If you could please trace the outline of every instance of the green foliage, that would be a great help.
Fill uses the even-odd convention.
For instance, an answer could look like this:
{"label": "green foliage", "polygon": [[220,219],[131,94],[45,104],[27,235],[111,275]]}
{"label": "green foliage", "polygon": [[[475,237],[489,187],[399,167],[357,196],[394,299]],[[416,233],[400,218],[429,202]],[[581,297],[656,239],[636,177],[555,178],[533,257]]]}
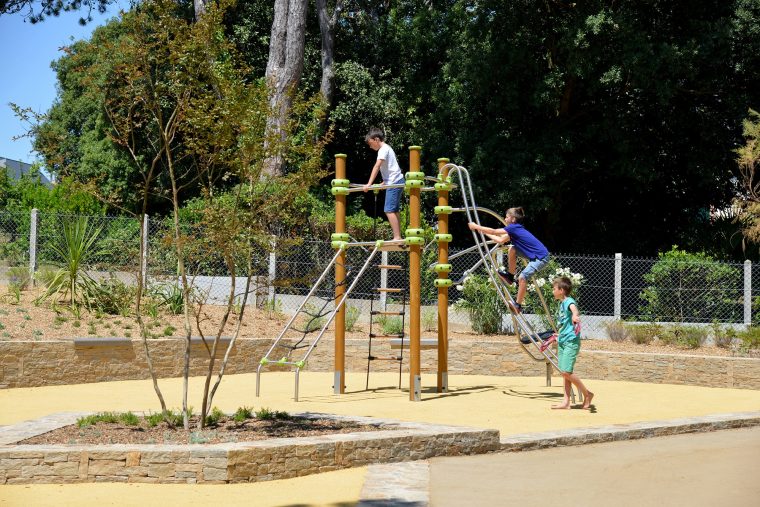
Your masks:
{"label": "green foliage", "polygon": [[93,246],[101,232],[101,227],[91,227],[87,217],[79,217],[63,224],[63,233],[58,244],[52,245],[63,265],[50,282],[45,293],[38,300],[45,300],[54,295],[66,298],[72,307],[83,305],[89,308],[93,307],[98,295],[98,285],[85,270],[86,264],[90,257],[94,255]]}
{"label": "green foliage", "polygon": [[112,277],[96,282],[93,288],[93,298],[92,305],[99,311],[111,315],[119,315],[125,317],[129,316],[132,312],[136,295],[136,287],[128,284],[117,278],[112,276]]}
{"label": "green foliage", "polygon": [[718,347],[723,348],[730,348],[737,337],[737,332],[732,325],[727,327],[714,320],[711,326],[714,344]]}
{"label": "green foliage", "polygon": [[268,408],[264,407],[255,412],[256,418],[262,420],[289,420],[293,417],[288,413],[284,411],[274,411]]}
{"label": "green foliage", "polygon": [[208,426],[214,426],[218,424],[225,415],[223,411],[217,407],[213,407],[210,413],[206,417],[205,424]]}
{"label": "green foliage", "polygon": [[662,334],[662,326],[656,323],[640,325],[636,324],[628,326],[631,341],[636,344],[651,344],[656,338]]}
{"label": "green foliage", "polygon": [[497,334],[505,331],[503,323],[503,314],[507,311],[500,297],[487,276],[472,274],[465,279],[462,285],[456,286],[461,292],[461,299],[456,303],[456,307],[468,313],[473,331],[478,334]]}
{"label": "green foliage", "polygon": [[403,320],[399,317],[390,317],[386,315],[380,315],[375,318],[377,324],[381,327],[383,334],[390,334],[398,335],[403,334],[404,330],[403,324]]}
{"label": "green foliage", "polygon": [[355,326],[360,315],[360,311],[359,308],[350,305],[346,305],[345,326],[346,331],[351,332],[355,330]]}
{"label": "green foliage", "polygon": [[233,416],[233,421],[240,423],[245,421],[254,417],[253,410],[251,407],[243,406],[237,409]]}
{"label": "green foliage", "polygon": [[433,331],[437,329],[437,321],[438,313],[436,309],[427,308],[422,310],[421,315],[421,320],[422,328],[426,331]]}
{"label": "green foliage", "polygon": [[614,342],[623,342],[628,341],[631,337],[631,331],[629,327],[625,322],[618,320],[614,320],[605,323],[604,326],[606,332],[610,340]]}
{"label": "green foliage", "polygon": [[656,318],[662,321],[681,322],[710,322],[717,316],[730,321],[739,316],[743,308],[731,288],[739,286],[741,274],[740,270],[724,263],[715,262],[711,257],[703,253],[693,254],[680,250],[674,245],[671,250],[659,255],[659,259],[643,279],[648,285],[639,296],[645,303],[639,310],[647,320]]}
{"label": "green foliage", "polygon": [[274,298],[265,301],[263,308],[266,314],[269,319],[277,319],[282,318],[283,314],[282,302]]}
{"label": "green foliage", "polygon": [[[151,296],[157,301],[160,306],[165,308],[170,313],[174,315],[182,314],[184,309],[184,295],[181,286],[176,283],[165,283],[151,286],[149,292]],[[155,314],[151,316],[155,318]]]}
{"label": "green foliage", "polygon": [[581,288],[585,280],[582,274],[573,272],[568,268],[562,267],[556,260],[552,259],[542,271],[533,279],[533,283],[529,283],[526,295],[525,303],[540,316],[543,326],[547,329],[551,328],[550,322],[545,315],[544,307],[541,301],[541,296],[547,306],[554,321],[560,304],[559,300],[554,299],[552,282],[556,277],[565,276],[571,280],[572,284],[572,291],[570,295],[580,304],[580,295],[582,292]]}
{"label": "green foliage", "polygon": [[738,336],[742,343],[741,346],[742,350],[747,351],[760,349],[760,327],[755,326],[751,326],[744,330],[739,332]]}
{"label": "green foliage", "polygon": [[24,266],[15,266],[17,267],[12,267],[7,270],[6,274],[9,286],[16,287],[20,291],[26,290],[31,282],[29,268]]}
{"label": "green foliage", "polygon": [[138,426],[140,422],[139,418],[132,412],[121,413],[109,412],[102,412],[93,415],[85,416],[78,418],[76,423],[78,427],[83,428],[94,425],[100,422],[113,424],[120,423],[129,426]]}
{"label": "green foliage", "polygon": [[320,309],[308,304],[304,308],[304,314],[303,318],[304,322],[304,328],[305,332],[314,332],[322,329],[326,321],[326,315],[320,315]]}
{"label": "green foliage", "polygon": [[674,345],[690,349],[695,349],[701,347],[707,339],[708,330],[706,328],[694,326],[686,326],[677,324],[673,324],[663,328],[658,337],[659,341],[667,345]]}

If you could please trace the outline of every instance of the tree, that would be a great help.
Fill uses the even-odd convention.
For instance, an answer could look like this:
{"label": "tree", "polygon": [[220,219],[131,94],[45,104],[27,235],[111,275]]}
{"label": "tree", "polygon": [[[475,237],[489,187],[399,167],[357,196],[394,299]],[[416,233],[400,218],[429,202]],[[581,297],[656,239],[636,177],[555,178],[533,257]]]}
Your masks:
{"label": "tree", "polygon": [[61,12],[77,10],[87,8],[87,16],[80,18],[79,22],[83,25],[92,20],[91,14],[93,9],[102,14],[114,0],[40,0],[39,3],[35,0],[0,0],[0,15],[7,14],[13,14],[25,11],[25,16],[30,22],[35,23],[42,21],[49,16],[59,16]]}
{"label": "tree", "polygon": [[735,204],[741,211],[737,218],[742,225],[742,231],[746,239],[755,244],[760,243],[760,175],[758,171],[760,167],[760,113],[750,108],[748,118],[743,121],[743,133],[747,143],[736,150],[737,156],[736,161],[740,172],[741,196],[735,200]]}

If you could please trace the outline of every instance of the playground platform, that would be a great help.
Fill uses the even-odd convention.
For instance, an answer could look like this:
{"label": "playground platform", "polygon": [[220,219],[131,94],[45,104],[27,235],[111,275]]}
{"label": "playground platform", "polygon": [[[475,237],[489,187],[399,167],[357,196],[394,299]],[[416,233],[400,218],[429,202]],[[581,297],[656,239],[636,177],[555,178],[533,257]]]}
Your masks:
{"label": "playground platform", "polygon": [[[410,402],[408,391],[395,388],[399,377],[392,373],[373,373],[370,379],[370,391],[364,391],[365,376],[360,373],[348,373],[346,395],[332,395],[332,373],[307,372],[301,375],[300,402],[293,402],[293,373],[267,373],[263,375],[261,397],[255,398],[255,374],[227,375],[218,391],[214,405],[229,413],[244,405],[296,412],[309,411],[498,429],[503,442],[528,434],[571,434],[585,428],[607,427],[619,435],[622,427],[644,423],[666,426],[672,420],[693,420],[697,426],[717,414],[760,413],[760,391],[590,380],[587,385],[595,394],[592,410],[553,411],[549,407],[562,397],[561,379],[555,377],[550,388],[542,377],[456,376],[449,377],[450,393],[435,393],[435,376],[423,375],[422,402]],[[284,480],[247,484],[207,485],[106,484],[98,483],[56,485],[0,485],[0,506],[33,505],[157,505],[162,504],[207,505],[211,502],[230,505],[356,505],[373,473],[370,466]],[[158,402],[149,380],[0,390],[0,425],[9,425],[59,412],[102,411],[158,411]],[[169,406],[179,408],[182,389],[181,378],[158,381]],[[435,459],[430,484],[433,489],[448,473],[452,481],[460,481],[455,470],[442,465]],[[192,378],[190,386],[190,404],[199,406],[202,378]],[[759,433],[751,430],[728,430],[737,433],[740,438],[754,440]],[[624,442],[636,450],[648,439]],[[498,455],[490,454],[467,460],[488,460]],[[543,495],[542,486],[531,490],[537,495]],[[516,453],[508,456],[529,456],[535,453]],[[609,440],[625,438],[611,436]]]}

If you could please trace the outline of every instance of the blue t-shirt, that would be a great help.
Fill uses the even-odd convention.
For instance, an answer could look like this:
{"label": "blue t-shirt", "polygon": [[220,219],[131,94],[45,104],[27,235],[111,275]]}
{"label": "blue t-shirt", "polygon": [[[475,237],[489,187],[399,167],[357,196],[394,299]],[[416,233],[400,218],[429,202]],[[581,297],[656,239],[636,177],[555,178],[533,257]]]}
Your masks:
{"label": "blue t-shirt", "polygon": [[522,224],[513,223],[508,225],[504,228],[509,235],[512,245],[524,256],[529,260],[542,259],[549,255],[548,249],[531,233],[524,228]]}
{"label": "blue t-shirt", "polygon": [[557,315],[558,343],[566,343],[575,340],[579,340],[580,336],[576,334],[573,327],[571,306],[573,304],[577,306],[577,302],[571,297],[566,297],[560,304]]}

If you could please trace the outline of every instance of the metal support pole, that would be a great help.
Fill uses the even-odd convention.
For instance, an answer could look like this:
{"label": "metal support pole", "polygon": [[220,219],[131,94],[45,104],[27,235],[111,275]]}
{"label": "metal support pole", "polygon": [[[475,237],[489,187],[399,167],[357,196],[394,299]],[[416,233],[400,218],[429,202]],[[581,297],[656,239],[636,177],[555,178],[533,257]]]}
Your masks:
{"label": "metal support pole", "polygon": [[38,210],[35,208],[31,210],[30,221],[29,255],[29,269],[30,283],[34,286],[35,282],[36,262],[37,252],[36,254],[37,246],[37,220]]}
{"label": "metal support pole", "polygon": [[[409,275],[410,280],[410,401],[421,401],[421,369],[420,342],[421,280],[420,272],[421,268],[421,246],[413,243],[410,247]],[[420,228],[421,195],[420,187],[411,187],[409,202],[409,222],[411,230]],[[420,172],[420,156],[421,146],[410,146],[409,172]]]}
{"label": "metal support pole", "polygon": [[[449,287],[441,285],[438,289],[438,360],[437,383],[437,392],[448,392],[448,323]],[[448,264],[449,245],[448,241],[438,241],[438,264]],[[438,216],[438,234],[449,234],[449,213],[441,212]],[[444,158],[438,158],[439,177],[440,181],[446,181],[449,172],[447,165],[450,159]],[[445,207],[449,206],[449,190],[439,190],[438,195],[438,206]],[[449,279],[450,272],[438,272],[438,278]]]}
{"label": "metal support pole", "polygon": [[614,317],[619,320],[621,318],[622,308],[622,253],[615,253],[614,276]]}
{"label": "metal support pole", "polygon": [[749,327],[752,323],[752,264],[750,260],[745,260],[744,265],[744,324]]}
{"label": "metal support pole", "polygon": [[[337,312],[335,318],[334,372],[334,394],[345,394],[345,304]],[[335,264],[335,305],[339,304],[342,299],[346,289],[346,252],[344,248],[339,254]],[[337,235],[346,232],[346,207],[347,195],[336,195],[335,216],[335,231]],[[335,157],[335,171],[336,179],[346,179],[346,161],[347,155],[338,153]]]}
{"label": "metal support pole", "polygon": [[268,288],[267,294],[268,302],[273,305],[272,308],[274,308],[275,291],[274,282],[276,278],[276,255],[275,251],[276,245],[276,236],[273,235],[271,239],[271,249],[269,255],[268,276],[267,280]]}

